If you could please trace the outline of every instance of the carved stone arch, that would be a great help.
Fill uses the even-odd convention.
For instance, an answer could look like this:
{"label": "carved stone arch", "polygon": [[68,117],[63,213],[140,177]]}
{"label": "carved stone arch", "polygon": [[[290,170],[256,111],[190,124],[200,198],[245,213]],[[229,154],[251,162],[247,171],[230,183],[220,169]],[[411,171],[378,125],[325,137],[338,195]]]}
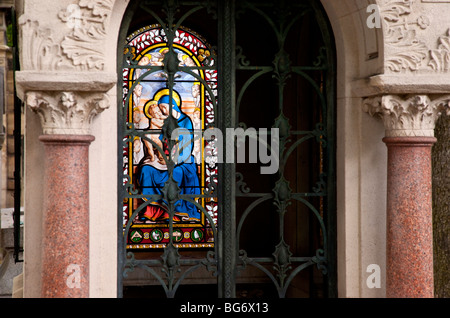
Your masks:
{"label": "carved stone arch", "polygon": [[[336,153],[337,175],[337,261],[338,293],[339,297],[384,297],[384,281],[381,282],[381,288],[372,290],[365,288],[365,267],[371,264],[377,264],[384,269],[385,255],[384,243],[385,239],[384,218],[385,190],[386,186],[383,177],[387,168],[383,159],[386,154],[384,145],[376,144],[383,136],[384,130],[362,116],[361,101],[358,95],[362,89],[367,90],[368,83],[364,81],[359,87],[354,80],[384,73],[384,44],[383,27],[370,29],[366,26],[369,15],[366,8],[371,4],[380,4],[377,0],[357,0],[343,1],[321,0],[330,21],[334,36],[336,49],[337,77],[337,128],[336,135],[338,148]],[[379,224],[368,231],[362,230],[369,224]],[[364,178],[371,178],[372,182],[366,182]],[[372,158],[370,163],[363,158]],[[378,190],[371,192],[372,187]]]}
{"label": "carved stone arch", "polygon": [[[364,77],[369,75],[382,73],[384,52],[383,47],[383,26],[381,23],[381,28],[367,28],[367,20],[370,14],[367,11],[368,6],[372,4],[377,4],[377,0],[367,0],[361,1],[355,0],[340,2],[325,0],[321,0],[332,27],[334,35],[337,55],[338,81],[344,83],[346,78],[350,77],[357,78]],[[338,88],[338,96],[343,96],[345,89]]]}

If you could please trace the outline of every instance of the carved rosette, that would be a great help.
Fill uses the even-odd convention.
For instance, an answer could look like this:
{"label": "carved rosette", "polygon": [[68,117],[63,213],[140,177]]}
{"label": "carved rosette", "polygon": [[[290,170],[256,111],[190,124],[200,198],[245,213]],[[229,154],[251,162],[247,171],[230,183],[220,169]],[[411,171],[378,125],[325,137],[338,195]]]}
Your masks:
{"label": "carved rosette", "polygon": [[34,112],[38,114],[40,118],[44,134],[59,134],[90,135],[90,125],[94,117],[109,107],[109,101],[107,95],[103,93],[91,92],[71,92],[49,91],[42,92],[30,91],[26,93],[25,101],[26,105]]}
{"label": "carved rosette", "polygon": [[434,132],[435,124],[439,117],[444,113],[450,116],[450,95],[441,95],[433,98],[427,95],[400,96],[398,95],[386,95],[367,98],[363,101],[363,109],[372,116],[381,118],[384,123],[386,131],[386,137],[434,137]]}

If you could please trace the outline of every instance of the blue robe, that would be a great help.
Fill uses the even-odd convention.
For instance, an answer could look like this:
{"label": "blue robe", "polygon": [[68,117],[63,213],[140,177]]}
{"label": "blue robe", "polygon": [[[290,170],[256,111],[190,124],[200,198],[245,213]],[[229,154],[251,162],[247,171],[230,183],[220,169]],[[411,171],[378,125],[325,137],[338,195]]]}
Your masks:
{"label": "blue robe", "polygon": [[[173,171],[173,178],[178,184],[181,190],[179,194],[186,194],[191,195],[194,200],[195,196],[200,194],[199,182],[195,160],[192,154],[193,146],[192,139],[193,135],[179,135],[179,148],[186,147],[180,150],[178,159]],[[158,195],[162,194],[161,190],[168,179],[168,170],[159,170],[152,166],[144,163],[139,170],[139,182],[142,193],[147,196],[154,195]],[[200,220],[200,213],[195,205],[190,202],[183,200],[179,200],[175,203],[174,210],[176,215]],[[188,116],[180,111],[176,103],[173,103],[173,109],[180,113],[178,120],[179,127],[193,132],[193,126],[192,122]],[[162,140],[162,134],[159,139]]]}

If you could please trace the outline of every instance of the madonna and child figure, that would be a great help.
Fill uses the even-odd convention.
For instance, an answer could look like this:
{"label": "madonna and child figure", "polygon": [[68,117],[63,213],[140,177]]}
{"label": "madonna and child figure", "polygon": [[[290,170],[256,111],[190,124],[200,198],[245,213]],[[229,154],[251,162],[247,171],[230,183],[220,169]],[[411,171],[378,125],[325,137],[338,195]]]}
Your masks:
{"label": "madonna and child figure", "polygon": [[[155,93],[154,99],[146,103],[144,109],[144,113],[150,118],[150,124],[149,128],[151,132],[159,132],[159,134],[146,134],[147,138],[143,138],[144,156],[138,164],[137,175],[137,182],[142,194],[146,196],[157,195],[161,195],[165,184],[169,175],[165,161],[162,154],[158,151],[156,145],[163,150],[165,155],[168,156],[170,152],[163,138],[161,131],[165,119],[169,116],[170,110],[170,102],[172,105],[172,115],[177,121],[179,128],[185,129],[192,133],[194,129],[192,121],[185,113],[181,111],[181,99],[174,90],[172,99],[167,88]],[[173,170],[173,178],[178,184],[181,195],[186,194],[195,201],[195,196],[200,194],[200,185],[197,173],[197,168],[193,153],[194,144],[192,134],[181,134],[175,147],[178,149],[177,153],[176,164]],[[154,200],[150,199],[146,199],[151,201],[140,215],[141,221],[159,222],[169,219],[167,208],[167,203],[162,200]],[[173,221],[200,221],[200,213],[194,204],[185,200],[178,200],[174,205],[175,216]]]}

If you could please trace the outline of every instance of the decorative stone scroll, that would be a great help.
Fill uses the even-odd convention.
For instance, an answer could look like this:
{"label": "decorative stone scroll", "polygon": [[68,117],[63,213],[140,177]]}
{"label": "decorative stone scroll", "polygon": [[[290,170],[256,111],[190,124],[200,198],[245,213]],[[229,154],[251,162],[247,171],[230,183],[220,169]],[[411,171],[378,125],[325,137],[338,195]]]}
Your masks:
{"label": "decorative stone scroll", "polygon": [[86,70],[104,70],[105,54],[104,47],[106,36],[107,26],[112,10],[114,4],[114,0],[81,0],[76,4],[71,5],[59,12],[58,16],[67,26],[72,27],[73,31],[69,34],[65,36],[61,44],[62,51],[72,61],[74,66]]}
{"label": "decorative stone scroll", "polygon": [[[21,70],[61,71],[67,70],[88,71],[102,71],[105,67],[105,51],[107,29],[115,0],[79,0],[78,3],[71,4],[61,9],[57,16],[46,16],[45,20],[34,17],[32,13],[21,15],[18,21],[21,52]],[[61,28],[54,28],[59,24]]]}
{"label": "decorative stone scroll", "polygon": [[386,65],[387,69],[393,72],[400,72],[405,70],[414,71],[421,69],[428,55],[429,50],[424,42],[418,36],[418,32],[427,29],[430,24],[430,19],[424,15],[416,16],[413,14],[415,10],[414,5],[414,0],[382,0],[378,2],[380,6],[380,14],[382,15],[386,50]]}
{"label": "decorative stone scroll", "polygon": [[432,69],[436,71],[450,71],[450,28],[446,33],[446,34],[440,37],[438,41],[438,49],[430,51],[431,59],[429,64]]}
{"label": "decorative stone scroll", "polygon": [[397,95],[386,95],[382,96],[377,96],[364,99],[363,104],[363,110],[372,116],[379,117],[383,120],[386,131],[386,137],[434,137],[434,132],[435,124],[437,120],[444,112],[450,115],[450,95],[428,96],[430,95],[409,95],[405,96]]}
{"label": "decorative stone scroll", "polygon": [[[450,61],[449,63],[450,52],[449,31],[445,32],[441,35],[437,35],[432,27],[434,20],[429,15],[429,11],[425,8],[432,3],[448,3],[450,0],[422,0],[421,2],[413,0],[376,0],[380,8],[380,13],[383,23],[383,31],[385,50],[385,72],[395,73],[412,72],[418,71],[423,72],[446,72],[450,71]],[[436,49],[426,40],[427,38],[436,38]]]}

